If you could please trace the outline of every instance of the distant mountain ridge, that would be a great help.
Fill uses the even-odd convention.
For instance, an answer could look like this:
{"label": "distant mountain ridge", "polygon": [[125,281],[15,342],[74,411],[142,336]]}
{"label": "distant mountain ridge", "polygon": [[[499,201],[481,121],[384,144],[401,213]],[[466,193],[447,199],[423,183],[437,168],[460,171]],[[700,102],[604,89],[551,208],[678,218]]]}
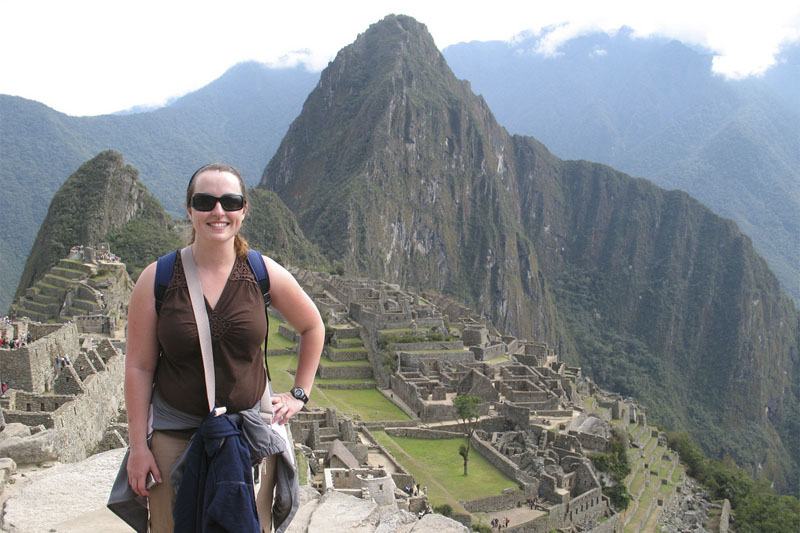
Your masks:
{"label": "distant mountain ridge", "polygon": [[[113,253],[125,257],[126,268],[136,278],[143,268],[162,255],[186,245],[190,225],[176,223],[140,180],[138,170],[124,162],[122,154],[111,150],[102,152],[83,164],[65,182],[54,195],[30,253],[16,293],[17,299],[66,255],[72,246],[109,243]],[[248,212],[242,227],[242,234],[253,248],[268,254],[280,262],[324,269],[330,266],[318,249],[305,238],[293,215],[276,196],[268,191],[250,189],[248,193]]]}
{"label": "distant mountain ridge", "polygon": [[601,164],[558,159],[533,137],[511,136],[498,124],[486,103],[453,75],[424,26],[407,17],[390,16],[368,28],[327,67],[264,173],[260,186],[276,191],[297,217],[303,232],[346,270],[410,286],[431,287],[460,297],[506,331],[551,342],[565,359],[580,365],[602,385],[639,398],[652,408],[653,417],[669,426],[688,429],[713,454],[729,453],[754,471],[759,468],[782,488],[796,487],[799,455],[791,446],[800,383],[798,312],[772,273],[734,223],[718,216],[683,192],[664,190]]}
{"label": "distant mountain ridge", "polygon": [[173,215],[181,216],[186,183],[192,172],[201,165],[214,160],[223,160],[239,167],[248,183],[255,183],[319,75],[302,69],[272,69],[256,63],[244,63],[232,67],[218,80],[177,100],[167,107],[144,113],[90,117],[70,117],[31,100],[0,94],[0,136],[3,148],[0,152],[0,189],[4,198],[9,200],[0,214],[0,291],[0,312],[8,308],[37,231],[46,214],[46,207],[61,184],[83,163],[104,150],[112,149],[125,155],[127,161],[141,171],[141,179]]}
{"label": "distant mountain ridge", "polygon": [[533,38],[513,43],[489,42],[464,43],[448,47],[443,52],[457,76],[470,80],[476,92],[484,96],[502,124],[514,133],[535,136],[560,157],[598,161],[666,187],[685,190],[722,215],[732,218],[753,240],[796,302],[800,302],[800,174],[800,79],[798,72],[800,45],[785,51],[766,77],[733,82],[711,73],[711,55],[665,39],[634,39],[628,30],[612,36],[603,33],[576,38],[563,45],[555,58],[532,53],[539,41]]}
{"label": "distant mountain ridge", "polygon": [[[776,279],[735,224],[716,215],[683,192],[663,190],[601,164],[559,160],[534,138],[509,135],[497,122],[485,100],[472,94],[470,84],[456,79],[424,26],[407,17],[387,17],[342,51],[324,73],[263,174],[261,185],[276,191],[299,219],[298,233],[291,222],[283,245],[316,260],[318,251],[353,274],[361,273],[413,287],[432,287],[460,297],[511,332],[550,341],[567,361],[578,363],[602,386],[641,398],[656,419],[687,429],[713,455],[728,453],[754,471],[761,471],[783,488],[796,488],[800,449],[791,444],[800,438],[800,383],[797,310],[780,289]],[[71,155],[91,149],[95,129],[86,134],[87,122],[51,112],[35,113],[36,120],[20,120],[29,101],[1,97],[0,105],[19,106],[16,121],[0,121],[0,133],[17,148],[0,156],[0,175],[12,198],[26,199],[38,181],[23,172],[57,167],[48,155]],[[171,198],[182,196],[186,178],[206,157],[196,151],[169,150],[152,131],[178,132],[186,146],[209,146],[224,120],[217,115],[194,120],[203,127],[182,130],[174,120],[147,124],[151,114],[138,114],[135,123],[147,137],[134,143],[141,153],[151,153],[153,168],[177,161],[187,167],[160,184]],[[41,134],[28,139],[13,136],[8,124]],[[8,225],[18,239],[22,218]],[[309,235],[314,244],[306,247],[299,235]],[[717,107],[699,106],[713,115]],[[265,193],[257,201],[272,201]]]}

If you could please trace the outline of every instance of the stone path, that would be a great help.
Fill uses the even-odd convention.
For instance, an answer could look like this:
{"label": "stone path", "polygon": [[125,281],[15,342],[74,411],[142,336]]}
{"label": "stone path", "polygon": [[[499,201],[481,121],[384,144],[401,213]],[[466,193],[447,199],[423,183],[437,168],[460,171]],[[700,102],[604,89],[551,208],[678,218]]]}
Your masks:
{"label": "stone path", "polygon": [[124,453],[124,449],[116,449],[93,456],[79,463],[57,464],[49,468],[41,468],[30,470],[21,469],[11,477],[14,482],[6,487],[7,495],[3,510],[2,530],[14,533],[56,532],[61,533],[94,533],[100,531],[111,533],[131,533],[131,529],[105,508],[106,501]]}
{"label": "stone path", "polygon": [[[47,468],[19,469],[12,477],[13,483],[6,486],[3,496],[5,500],[0,530],[7,533],[129,533],[133,530],[104,507],[124,453],[122,448],[95,455],[79,463],[57,464]],[[330,492],[321,496],[310,485],[301,488],[301,507],[286,533],[468,533],[467,527],[438,514],[428,514],[419,521],[412,513],[397,510],[396,506],[379,506],[373,502],[336,492]]]}

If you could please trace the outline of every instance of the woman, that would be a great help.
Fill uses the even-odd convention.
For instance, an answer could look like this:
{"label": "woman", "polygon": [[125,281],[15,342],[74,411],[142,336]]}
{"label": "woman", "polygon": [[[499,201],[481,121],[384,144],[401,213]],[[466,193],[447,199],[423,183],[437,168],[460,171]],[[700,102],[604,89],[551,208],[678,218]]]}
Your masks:
{"label": "woman", "polygon": [[[127,471],[131,487],[138,495],[149,496],[151,532],[173,531],[172,507],[175,500],[169,478],[172,465],[187,447],[192,430],[155,430],[148,447],[148,410],[156,397],[170,407],[188,415],[205,416],[208,410],[199,341],[179,253],[160,311],[156,314],[154,291],[156,262],[145,268],[135,285],[129,305],[126,360],[125,397],[129,428],[130,452]],[[186,196],[187,212],[193,226],[192,251],[208,312],[213,345],[217,405],[226,407],[229,414],[258,405],[266,384],[261,347],[267,326],[262,295],[247,262],[247,244],[238,233],[248,210],[245,186],[237,170],[225,164],[215,163],[199,168],[190,180]],[[324,341],[324,327],[316,306],[289,272],[265,255],[272,304],[300,335],[299,359],[294,385],[302,391],[272,395],[273,422],[284,423],[301,410],[310,393]],[[270,531],[268,512],[271,496],[265,486],[271,476],[268,471],[257,500],[262,531]],[[151,473],[156,483],[151,490],[148,478]]]}

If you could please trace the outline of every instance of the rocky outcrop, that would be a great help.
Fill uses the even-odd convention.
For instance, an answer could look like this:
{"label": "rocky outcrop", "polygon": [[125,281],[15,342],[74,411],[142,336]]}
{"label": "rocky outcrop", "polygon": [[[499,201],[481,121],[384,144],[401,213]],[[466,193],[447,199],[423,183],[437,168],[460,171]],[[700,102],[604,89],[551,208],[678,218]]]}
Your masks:
{"label": "rocky outcrop", "polygon": [[348,533],[353,532],[366,533],[370,532],[381,533],[420,533],[424,532],[457,533],[469,531],[465,526],[444,516],[436,514],[428,514],[419,519],[410,512],[397,509],[394,505],[380,506],[373,501],[361,499],[335,491],[330,491],[321,497],[312,495],[313,489],[306,489],[303,496],[311,498],[303,503],[298,514],[308,507],[312,507],[307,526],[301,523],[293,524],[289,531],[296,533]]}
{"label": "rocky outcrop", "polygon": [[296,215],[304,233],[349,272],[403,285],[434,289],[460,298],[501,330],[520,337],[547,341],[567,363],[579,365],[603,387],[639,399],[665,428],[686,429],[712,456],[730,454],[753,473],[759,470],[781,488],[791,487],[800,471],[800,454],[791,447],[794,413],[799,409],[800,345],[799,314],[749,240],[731,221],[720,217],[682,191],[665,191],[648,182],[592,162],[559,160],[534,138],[510,135],[497,122],[484,100],[453,75],[425,27],[409,17],[392,15],[369,27],[327,67],[264,173],[260,186],[275,191]]}
{"label": "rocky outcrop", "polygon": [[[120,230],[133,221],[147,221],[150,225],[150,231],[161,236],[172,232],[173,221],[139,179],[137,169],[125,163],[120,153],[109,150],[101,153],[83,164],[66,180],[53,197],[26,262],[16,293],[18,298],[62,259],[68,256],[71,247],[81,244],[94,245],[104,241],[114,230]],[[126,261],[131,259],[126,250],[116,250],[126,254]]]}
{"label": "rocky outcrop", "polygon": [[0,434],[0,457],[9,458],[18,464],[34,464],[56,460],[58,456],[60,447],[60,438],[58,432],[54,429],[39,431],[33,434],[28,426],[20,423],[10,423]]}

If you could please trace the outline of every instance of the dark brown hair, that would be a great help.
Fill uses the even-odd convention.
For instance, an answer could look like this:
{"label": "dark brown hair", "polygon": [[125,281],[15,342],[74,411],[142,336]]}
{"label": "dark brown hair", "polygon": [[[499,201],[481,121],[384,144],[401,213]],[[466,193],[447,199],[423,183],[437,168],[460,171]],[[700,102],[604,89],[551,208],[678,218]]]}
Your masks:
{"label": "dark brown hair", "polygon": [[[201,167],[194,172],[191,177],[187,187],[186,198],[186,206],[189,207],[191,203],[191,198],[194,193],[194,186],[195,178],[200,174],[206,171],[217,171],[230,173],[237,178],[244,200],[246,206],[247,202],[247,194],[246,187],[239,171],[234,166],[219,162],[215,162]],[[237,257],[241,259],[246,259],[249,248],[246,240],[237,233],[234,239],[234,247]],[[189,244],[193,243],[195,239],[195,231],[193,226]]]}

